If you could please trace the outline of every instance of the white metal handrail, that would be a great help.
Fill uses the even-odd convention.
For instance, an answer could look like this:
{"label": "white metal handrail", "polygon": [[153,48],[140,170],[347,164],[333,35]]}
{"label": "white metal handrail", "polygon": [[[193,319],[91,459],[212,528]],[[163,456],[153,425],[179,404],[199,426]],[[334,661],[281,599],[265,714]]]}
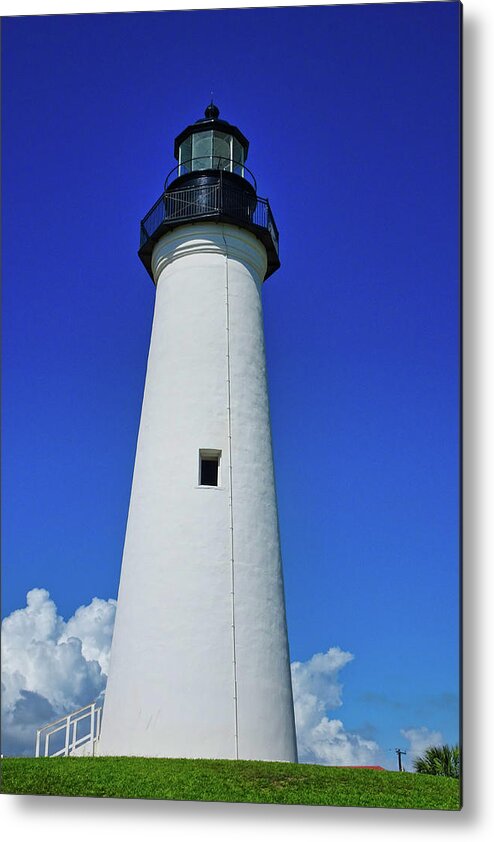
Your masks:
{"label": "white metal handrail", "polygon": [[[37,729],[36,734],[35,757],[48,757],[67,756],[83,745],[90,743],[90,752],[93,756],[95,752],[95,745],[100,736],[102,707],[94,702]],[[54,734],[65,731],[63,748],[57,750],[50,753],[50,739]],[[89,731],[82,736],[77,737],[78,723],[89,718]]]}

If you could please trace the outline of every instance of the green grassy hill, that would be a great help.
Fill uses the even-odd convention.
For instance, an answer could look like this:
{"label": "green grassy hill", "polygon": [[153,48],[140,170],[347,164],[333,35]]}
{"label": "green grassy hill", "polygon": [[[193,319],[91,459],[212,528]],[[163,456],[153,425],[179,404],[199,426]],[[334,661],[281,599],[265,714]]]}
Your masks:
{"label": "green grassy hill", "polygon": [[110,757],[82,758],[3,758],[1,792],[8,793],[102,797],[320,805],[460,810],[460,788],[457,780],[420,774],[255,761],[200,760]]}

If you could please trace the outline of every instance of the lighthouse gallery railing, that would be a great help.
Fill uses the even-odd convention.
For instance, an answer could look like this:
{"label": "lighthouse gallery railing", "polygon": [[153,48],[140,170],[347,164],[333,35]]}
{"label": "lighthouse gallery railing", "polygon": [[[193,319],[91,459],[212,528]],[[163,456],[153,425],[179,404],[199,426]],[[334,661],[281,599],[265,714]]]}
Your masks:
{"label": "lighthouse gallery railing", "polygon": [[244,225],[267,229],[271,235],[277,254],[279,250],[279,234],[267,199],[257,197],[250,192],[217,182],[219,183],[184,188],[166,192],[162,194],[141,222],[140,237],[140,246],[144,246],[162,224],[166,222],[193,220],[198,217],[223,217],[233,221],[237,220]]}

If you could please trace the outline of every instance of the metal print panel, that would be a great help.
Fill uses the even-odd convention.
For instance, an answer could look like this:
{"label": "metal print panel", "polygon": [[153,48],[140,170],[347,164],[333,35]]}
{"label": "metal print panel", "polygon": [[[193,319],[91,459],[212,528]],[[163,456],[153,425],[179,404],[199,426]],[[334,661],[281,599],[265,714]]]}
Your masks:
{"label": "metal print panel", "polygon": [[456,810],[460,809],[459,635],[460,511],[460,156],[461,4],[457,2],[417,3],[5,18],[2,25],[4,183],[4,428],[2,692],[2,791],[12,793]]}

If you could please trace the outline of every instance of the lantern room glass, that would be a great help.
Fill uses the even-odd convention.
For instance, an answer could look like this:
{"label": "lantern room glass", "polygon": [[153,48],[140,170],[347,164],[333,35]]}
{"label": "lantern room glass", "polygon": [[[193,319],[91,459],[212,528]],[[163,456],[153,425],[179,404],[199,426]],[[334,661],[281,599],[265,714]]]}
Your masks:
{"label": "lantern room glass", "polygon": [[221,170],[231,171],[232,165],[232,145],[233,139],[231,135],[216,131],[213,134],[213,168]]}
{"label": "lantern room glass", "polygon": [[233,137],[233,172],[243,177],[244,175],[245,149],[237,139]]}
{"label": "lantern room glass", "polygon": [[192,154],[191,171],[210,169],[212,168],[212,149],[213,133],[210,131],[197,133],[192,135]]}
{"label": "lantern room glass", "polygon": [[179,169],[178,174],[182,175],[189,172],[191,167],[192,151],[192,136],[188,136],[179,147]]}
{"label": "lantern room glass", "polygon": [[179,148],[179,175],[194,171],[211,169],[232,172],[244,176],[245,149],[233,135],[218,131],[209,130],[192,134],[183,141]]}

